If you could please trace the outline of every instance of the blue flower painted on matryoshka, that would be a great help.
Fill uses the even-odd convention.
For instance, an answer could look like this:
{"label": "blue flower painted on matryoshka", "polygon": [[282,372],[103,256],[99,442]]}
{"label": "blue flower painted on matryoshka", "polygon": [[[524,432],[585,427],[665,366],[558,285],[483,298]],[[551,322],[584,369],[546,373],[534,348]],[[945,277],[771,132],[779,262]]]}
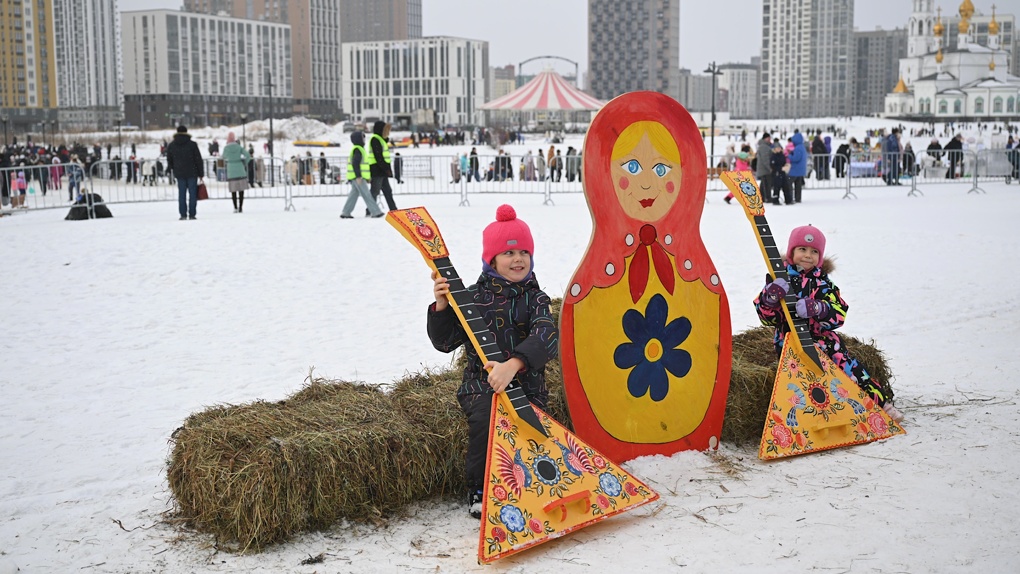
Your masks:
{"label": "blue flower painted on matryoshka", "polygon": [[635,397],[641,397],[648,393],[653,401],[662,401],[668,393],[669,381],[667,372],[678,378],[686,375],[691,370],[692,362],[690,352],[676,348],[688,338],[692,327],[689,318],[680,317],[666,324],[668,305],[662,294],[656,294],[650,300],[643,315],[637,310],[631,309],[625,312],[622,319],[623,330],[630,342],[619,344],[614,353],[614,362],[619,369],[633,369],[627,378],[628,391]]}

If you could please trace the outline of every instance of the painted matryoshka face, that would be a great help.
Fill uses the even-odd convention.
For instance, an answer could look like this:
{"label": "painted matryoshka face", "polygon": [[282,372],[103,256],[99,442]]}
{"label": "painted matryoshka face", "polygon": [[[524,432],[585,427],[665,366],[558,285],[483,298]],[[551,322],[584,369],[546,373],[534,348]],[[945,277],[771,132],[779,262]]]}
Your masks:
{"label": "painted matryoshka face", "polygon": [[[676,201],[682,178],[682,167],[677,159],[670,159],[653,144],[648,131],[642,134],[635,147],[622,155],[613,154],[611,173],[618,200],[627,215],[638,220],[650,222],[659,220],[670,210]],[[676,145],[671,136],[662,128],[675,151]],[[655,124],[661,128],[661,124]]]}

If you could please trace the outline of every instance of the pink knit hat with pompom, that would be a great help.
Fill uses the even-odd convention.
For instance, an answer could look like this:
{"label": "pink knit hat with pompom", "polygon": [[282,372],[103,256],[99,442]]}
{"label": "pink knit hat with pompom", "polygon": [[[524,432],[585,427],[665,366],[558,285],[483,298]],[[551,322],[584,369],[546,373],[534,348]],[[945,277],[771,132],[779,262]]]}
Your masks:
{"label": "pink knit hat with pompom", "polygon": [[818,267],[824,259],[824,254],[826,242],[826,238],[819,229],[811,225],[806,225],[794,229],[791,233],[788,243],[786,257],[788,262],[792,262],[792,255],[795,248],[801,246],[811,247],[817,250],[819,254]]}
{"label": "pink knit hat with pompom", "polygon": [[483,231],[483,249],[482,258],[484,262],[490,263],[497,254],[514,249],[525,250],[534,255],[534,242],[528,225],[523,221],[517,218],[516,213],[512,206],[505,204],[498,207],[496,213],[496,221],[488,225]]}

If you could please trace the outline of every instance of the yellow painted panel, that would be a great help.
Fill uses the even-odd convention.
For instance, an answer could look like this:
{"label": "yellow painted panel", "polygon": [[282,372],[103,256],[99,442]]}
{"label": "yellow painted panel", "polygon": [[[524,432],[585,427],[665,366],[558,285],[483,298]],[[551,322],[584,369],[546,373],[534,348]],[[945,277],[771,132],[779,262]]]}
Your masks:
{"label": "yellow painted panel", "polygon": [[[632,303],[627,278],[608,288],[595,288],[575,306],[575,351],[580,382],[597,420],[607,432],[620,441],[638,443],[664,443],[681,439],[695,430],[705,417],[715,387],[719,354],[719,296],[706,289],[702,282],[678,280],[671,296],[654,273],[649,273],[648,287],[637,303]],[[628,381],[638,367],[621,368],[613,358],[619,346],[633,342],[623,329],[623,315],[633,310],[640,313],[648,322],[650,301],[657,296],[663,298],[668,306],[667,325],[682,317],[690,321],[691,332],[677,348],[690,356],[690,371],[678,377],[660,365],[668,381],[668,391],[664,398],[655,401],[647,384],[640,386],[637,397],[629,388]],[[649,365],[660,364],[666,349],[660,349],[657,356],[644,356]],[[627,259],[628,271],[632,257]]]}

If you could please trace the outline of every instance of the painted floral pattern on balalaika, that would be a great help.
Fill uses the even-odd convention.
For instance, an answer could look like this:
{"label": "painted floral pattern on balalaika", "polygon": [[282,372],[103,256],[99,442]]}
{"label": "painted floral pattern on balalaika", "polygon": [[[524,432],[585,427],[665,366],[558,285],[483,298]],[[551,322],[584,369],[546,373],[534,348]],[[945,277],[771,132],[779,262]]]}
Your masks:
{"label": "painted floral pattern on balalaika", "polygon": [[[905,432],[878,404],[814,345],[808,320],[795,314],[796,295],[789,292],[782,307],[787,322],[792,328],[785,338],[759,450],[759,458],[772,459],[814,452],[884,439]],[[753,172],[724,172],[721,178],[741,204],[755,231],[755,235],[772,277],[787,279],[786,266],[764,214],[764,203]]]}
{"label": "painted floral pattern on balalaika", "polygon": [[[596,449],[591,447],[531,403],[519,386],[512,385],[506,391],[495,395],[491,418],[482,519],[479,537],[478,559],[482,563],[491,562],[655,500],[659,495]],[[420,250],[428,265],[449,280],[450,302],[481,361],[501,354],[494,336],[478,312],[475,303],[449,258],[449,253],[434,221],[422,206],[388,212],[386,220]]]}

